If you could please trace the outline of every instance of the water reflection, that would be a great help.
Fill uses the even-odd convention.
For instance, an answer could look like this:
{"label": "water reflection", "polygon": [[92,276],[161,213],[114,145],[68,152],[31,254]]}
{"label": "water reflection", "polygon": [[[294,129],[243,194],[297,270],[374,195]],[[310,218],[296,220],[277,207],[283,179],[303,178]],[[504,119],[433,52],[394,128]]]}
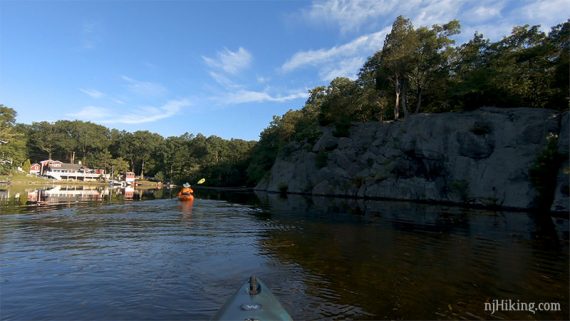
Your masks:
{"label": "water reflection", "polygon": [[179,201],[184,221],[185,220],[190,220],[192,217],[192,212],[194,204],[194,199],[188,199],[190,200],[183,201]]}
{"label": "water reflection", "polygon": [[[484,319],[495,318],[518,319],[566,319],[568,315],[568,220],[517,212],[474,211],[456,207],[419,205],[411,203],[375,201],[289,195],[285,199],[276,194],[257,193],[259,197],[272,214],[272,218],[291,225],[289,229],[276,229],[261,242],[267,253],[275,254],[284,264],[299,264],[310,275],[303,281],[310,295],[320,297],[327,302],[326,311],[328,317],[347,317],[346,307],[359,307],[368,314],[347,316],[362,319]],[[497,312],[493,317],[482,309],[484,302],[493,299],[511,299],[523,302],[561,302],[562,312],[542,312],[535,315],[529,312]]]}
{"label": "water reflection", "polygon": [[[568,319],[568,219],[541,216],[525,213],[482,211],[454,207],[396,202],[371,201],[258,193],[254,194],[197,190],[195,202],[178,202],[175,190],[128,190],[90,187],[76,190],[61,188],[47,194],[36,189],[6,190],[2,202],[28,201],[28,192],[37,192],[39,200],[60,197],[66,205],[59,207],[29,206],[22,216],[15,205],[0,219],[0,304],[4,319],[103,320],[143,319],[148,320],[208,320],[249,274],[256,274],[266,282],[296,320],[394,319]],[[498,312],[492,316],[483,310],[484,302],[495,299],[510,299],[525,302],[561,302],[563,312],[540,312],[535,315],[521,312]]]}
{"label": "water reflection", "polygon": [[34,203],[39,205],[48,204],[55,204],[68,202],[95,201],[100,201],[104,199],[104,197],[109,195],[109,188],[99,188],[96,186],[78,186],[74,185],[66,186],[57,185],[50,188],[33,190],[27,192],[27,203],[29,204]]}
{"label": "water reflection", "polygon": [[133,200],[147,200],[169,198],[171,192],[160,189],[151,189],[137,188],[129,186],[125,187],[112,187],[104,185],[60,185],[33,187],[32,186],[5,186],[4,189],[0,189],[0,206],[4,207],[2,211],[12,210],[19,211],[23,209],[17,207],[19,206],[52,207],[56,205],[70,205],[79,203],[96,203],[119,202]]}

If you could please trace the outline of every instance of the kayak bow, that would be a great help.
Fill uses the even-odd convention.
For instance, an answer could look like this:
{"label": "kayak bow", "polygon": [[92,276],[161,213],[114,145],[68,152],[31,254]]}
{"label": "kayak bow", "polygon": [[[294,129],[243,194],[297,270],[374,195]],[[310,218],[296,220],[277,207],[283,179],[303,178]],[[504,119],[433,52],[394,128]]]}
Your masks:
{"label": "kayak bow", "polygon": [[291,317],[272,293],[266,285],[254,276],[251,276],[249,280],[231,297],[217,313],[213,320],[217,321],[226,320],[257,320],[261,321],[268,320],[292,321]]}
{"label": "kayak bow", "polygon": [[185,194],[181,194],[177,196],[180,201],[192,201],[194,200],[194,196],[191,194],[183,195]]}

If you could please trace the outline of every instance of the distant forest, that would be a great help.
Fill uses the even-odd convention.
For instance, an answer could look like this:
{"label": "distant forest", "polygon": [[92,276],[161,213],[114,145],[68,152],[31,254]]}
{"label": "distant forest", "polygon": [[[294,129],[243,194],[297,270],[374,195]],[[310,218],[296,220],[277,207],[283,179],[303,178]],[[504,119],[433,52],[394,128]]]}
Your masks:
{"label": "distant forest", "polygon": [[570,20],[555,26],[547,33],[541,31],[539,26],[521,26],[513,28],[512,33],[495,43],[476,33],[470,41],[457,47],[452,37],[460,32],[460,22],[454,20],[442,25],[415,28],[409,19],[399,16],[395,21],[380,50],[367,59],[355,80],[342,77],[332,80],[328,86],[319,86],[309,91],[309,97],[302,109],[290,110],[281,116],[275,116],[267,128],[262,131],[258,142],[236,139],[226,140],[216,136],[208,137],[186,133],[177,137],[166,137],[147,131],[126,132],[83,121],[34,122],[30,125],[16,123],[16,112],[11,108],[0,104],[0,174],[8,174],[16,167],[50,158],[70,162],[80,161],[91,168],[103,168],[117,172],[133,171],[137,174],[171,182],[194,181],[205,176],[209,185],[237,186],[254,185],[267,173],[280,153],[286,153],[293,146],[313,145],[320,136],[322,126],[334,126],[336,136],[347,136],[352,122],[393,121],[418,113],[453,112],[471,110],[483,106],[548,108],[564,111],[569,109],[569,85]]}

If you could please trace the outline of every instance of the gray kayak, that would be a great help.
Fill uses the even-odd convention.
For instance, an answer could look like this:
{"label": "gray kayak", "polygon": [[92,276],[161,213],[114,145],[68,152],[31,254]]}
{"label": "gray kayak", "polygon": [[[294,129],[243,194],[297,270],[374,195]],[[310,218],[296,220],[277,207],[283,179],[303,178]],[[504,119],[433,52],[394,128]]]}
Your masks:
{"label": "gray kayak", "polygon": [[272,320],[281,321],[287,320],[292,321],[292,318],[265,284],[253,275],[224,305],[216,314],[213,320],[250,321],[267,321]]}

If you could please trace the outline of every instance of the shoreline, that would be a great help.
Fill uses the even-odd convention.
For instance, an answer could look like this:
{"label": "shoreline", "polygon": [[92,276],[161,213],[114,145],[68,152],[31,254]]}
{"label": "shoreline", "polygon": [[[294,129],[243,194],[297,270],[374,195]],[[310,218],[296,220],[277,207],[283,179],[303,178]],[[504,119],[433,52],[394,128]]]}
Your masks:
{"label": "shoreline", "polygon": [[206,186],[194,186],[191,188],[198,190],[209,190],[226,191],[245,192],[253,192],[256,190],[252,187],[226,187]]}
{"label": "shoreline", "polygon": [[[0,186],[29,186],[27,185],[37,186],[69,185],[94,186],[108,186],[110,182],[106,181],[90,181],[68,180],[58,180],[39,177],[26,176],[22,176],[18,175],[14,176],[5,175],[0,177]],[[162,188],[166,187],[162,184],[157,182],[144,181],[136,182],[136,185],[132,187],[146,188]]]}
{"label": "shoreline", "polygon": [[565,211],[556,211],[548,210],[544,213],[545,210],[529,208],[521,208],[492,205],[461,203],[449,201],[426,200],[416,199],[403,199],[387,197],[363,197],[347,195],[333,194],[329,194],[315,195],[310,193],[290,192],[283,193],[278,191],[274,191],[252,188],[251,192],[260,192],[270,194],[274,194],[286,196],[289,195],[296,195],[310,197],[314,197],[337,198],[353,200],[375,201],[404,202],[429,205],[437,205],[458,207],[468,209],[495,211],[503,211],[527,213],[531,213],[540,215],[543,213],[554,217],[570,218],[570,214]]}

